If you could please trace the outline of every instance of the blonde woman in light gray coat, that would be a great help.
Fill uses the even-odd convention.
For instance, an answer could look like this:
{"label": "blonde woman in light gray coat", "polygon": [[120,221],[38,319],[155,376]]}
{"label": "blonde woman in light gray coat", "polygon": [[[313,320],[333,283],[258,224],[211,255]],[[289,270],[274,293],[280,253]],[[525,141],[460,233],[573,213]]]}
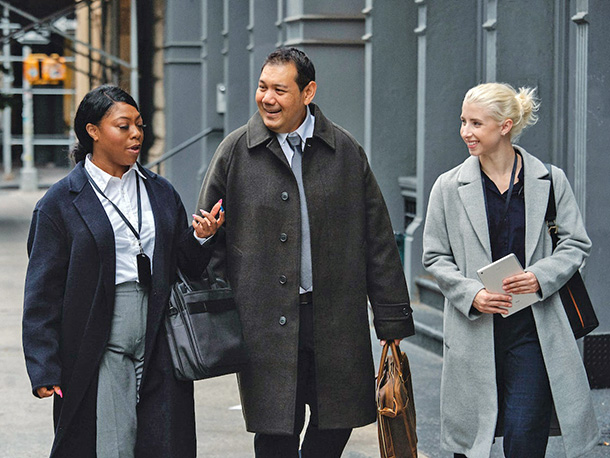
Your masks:
{"label": "blonde woman in light gray coat", "polygon": [[[554,406],[567,458],[583,456],[597,444],[599,433],[587,379],[579,351],[557,292],[582,264],[592,248],[572,191],[563,170],[552,167],[560,242],[554,253],[544,220],[550,188],[548,172],[544,164],[514,143],[524,128],[536,122],[537,105],[533,89],[521,88],[518,92],[506,84],[488,83],[473,87],[463,101],[460,133],[471,155],[462,164],[440,176],[431,190],[424,233],[423,265],[436,279],[445,297],[444,328],[444,359],[441,389],[441,443],[457,457],[482,458],[489,456],[495,436],[503,436],[504,456],[514,458],[542,458],[545,454]],[[477,277],[477,270],[513,252],[525,268],[525,272],[503,280],[505,295],[488,292]],[[541,300],[507,317],[511,305],[511,294],[536,293]]]}

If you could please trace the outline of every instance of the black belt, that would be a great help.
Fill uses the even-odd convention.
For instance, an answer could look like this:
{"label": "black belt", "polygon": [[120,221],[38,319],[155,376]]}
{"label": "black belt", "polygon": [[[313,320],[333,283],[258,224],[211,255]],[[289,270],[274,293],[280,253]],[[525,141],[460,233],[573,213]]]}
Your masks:
{"label": "black belt", "polygon": [[299,295],[299,304],[302,305],[312,304],[313,294],[312,292],[307,292]]}

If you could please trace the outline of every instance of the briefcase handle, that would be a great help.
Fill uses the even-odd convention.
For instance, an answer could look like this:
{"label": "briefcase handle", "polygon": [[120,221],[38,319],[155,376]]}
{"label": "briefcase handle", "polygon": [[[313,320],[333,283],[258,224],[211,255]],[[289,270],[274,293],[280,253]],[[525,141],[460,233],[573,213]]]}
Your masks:
{"label": "briefcase handle", "polygon": [[390,348],[393,356],[394,363],[399,374],[401,381],[405,381],[403,379],[402,369],[400,361],[400,352],[399,348],[392,339],[388,339],[385,344],[383,348],[377,377],[378,383],[382,376],[388,353]]}

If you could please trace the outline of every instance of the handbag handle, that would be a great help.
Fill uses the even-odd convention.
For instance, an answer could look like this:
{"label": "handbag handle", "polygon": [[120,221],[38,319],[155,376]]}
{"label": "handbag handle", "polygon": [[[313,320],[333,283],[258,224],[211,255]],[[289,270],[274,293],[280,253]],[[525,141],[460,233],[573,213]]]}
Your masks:
{"label": "handbag handle", "polygon": [[192,287],[189,280],[187,278],[183,273],[179,267],[176,267],[176,271],[179,278],[185,286],[188,292],[190,292],[192,291]]}
{"label": "handbag handle", "polygon": [[[212,289],[219,283],[211,266],[209,264],[206,269],[207,276],[207,280],[209,288]],[[188,292],[192,292],[193,288],[188,278],[184,274],[179,267],[176,267],[176,271],[179,278],[185,286]]]}

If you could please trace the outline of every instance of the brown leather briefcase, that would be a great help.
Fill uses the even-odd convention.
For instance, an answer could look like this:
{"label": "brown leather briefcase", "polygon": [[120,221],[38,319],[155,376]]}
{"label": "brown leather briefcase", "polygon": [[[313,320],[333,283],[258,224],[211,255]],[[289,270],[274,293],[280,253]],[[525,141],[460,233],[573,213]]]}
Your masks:
{"label": "brown leather briefcase", "polygon": [[416,418],[410,369],[407,356],[392,341],[388,341],[383,348],[377,380],[377,388],[376,392],[378,433],[381,458],[417,458],[417,447]]}

